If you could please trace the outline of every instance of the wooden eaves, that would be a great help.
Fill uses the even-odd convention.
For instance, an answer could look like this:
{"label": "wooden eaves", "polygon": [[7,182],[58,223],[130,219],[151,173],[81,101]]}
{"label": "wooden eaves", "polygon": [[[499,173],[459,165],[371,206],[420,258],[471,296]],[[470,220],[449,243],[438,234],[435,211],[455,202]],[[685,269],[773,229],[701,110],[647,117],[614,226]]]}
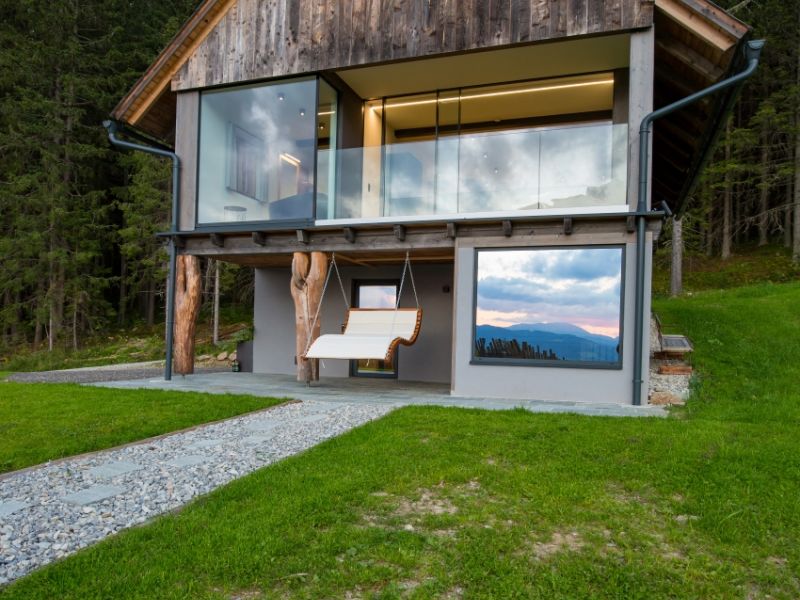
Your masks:
{"label": "wooden eaves", "polygon": [[[742,69],[744,60],[742,49],[749,36],[749,27],[714,4],[705,0],[656,0],[654,23],[656,29],[654,100],[656,109],[687,96],[731,76]],[[681,211],[693,189],[738,92],[733,88],[672,114],[654,124],[652,197],[654,205],[666,201],[674,212]]]}
{"label": "wooden eaves", "polygon": [[115,119],[129,124],[170,142],[174,136],[176,105],[176,95],[171,89],[171,80],[177,71],[219,22],[236,0],[205,0],[196,10],[154,62],[113,110],[112,115]]}

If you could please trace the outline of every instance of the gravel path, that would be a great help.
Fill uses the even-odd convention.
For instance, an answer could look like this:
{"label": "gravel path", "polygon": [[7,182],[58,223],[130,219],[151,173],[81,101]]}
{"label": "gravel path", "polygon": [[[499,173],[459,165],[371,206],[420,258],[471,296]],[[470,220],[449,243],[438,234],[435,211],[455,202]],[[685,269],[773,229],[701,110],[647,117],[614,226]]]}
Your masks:
{"label": "gravel path", "polygon": [[123,529],[143,523],[157,515],[176,509],[198,496],[274,462],[307,449],[321,442],[388,413],[395,406],[305,401],[283,405],[255,413],[113,450],[106,451],[0,476],[0,585],[7,583],[41,566],[75,552]]}
{"label": "gravel path", "polygon": [[[9,381],[27,383],[91,383],[137,379],[144,379],[162,376],[164,371],[163,361],[153,361],[141,363],[132,363],[113,365],[48,371],[12,373],[7,379]],[[195,373],[213,373],[230,371],[230,366],[222,364],[210,366],[196,366]]]}

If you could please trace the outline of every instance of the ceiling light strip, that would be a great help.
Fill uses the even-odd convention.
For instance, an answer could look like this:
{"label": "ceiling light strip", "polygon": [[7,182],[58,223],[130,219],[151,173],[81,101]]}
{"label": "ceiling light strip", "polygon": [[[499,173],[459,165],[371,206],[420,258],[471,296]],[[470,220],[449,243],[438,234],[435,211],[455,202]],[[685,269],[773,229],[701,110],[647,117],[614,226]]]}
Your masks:
{"label": "ceiling light strip", "polygon": [[[393,108],[441,103],[455,102],[461,100],[512,95],[527,93],[568,89],[592,86],[609,85],[614,83],[614,79],[605,79],[597,81],[555,85],[503,91],[478,93],[453,97],[400,102],[385,105],[386,108]],[[377,111],[381,110],[381,107],[377,106],[371,109]]]}

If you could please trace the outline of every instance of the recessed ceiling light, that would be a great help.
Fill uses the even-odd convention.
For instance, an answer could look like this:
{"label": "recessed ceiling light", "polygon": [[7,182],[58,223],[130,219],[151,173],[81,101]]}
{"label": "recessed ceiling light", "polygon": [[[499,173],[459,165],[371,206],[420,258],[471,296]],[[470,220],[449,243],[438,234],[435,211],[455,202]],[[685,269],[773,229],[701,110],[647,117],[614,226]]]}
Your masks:
{"label": "recessed ceiling light", "polygon": [[305,116],[306,112],[304,108],[302,108],[299,110],[299,114],[301,117]]}
{"label": "recessed ceiling light", "polygon": [[281,101],[285,100],[285,96],[284,93],[280,92],[282,93],[278,93],[278,97],[279,101]]}

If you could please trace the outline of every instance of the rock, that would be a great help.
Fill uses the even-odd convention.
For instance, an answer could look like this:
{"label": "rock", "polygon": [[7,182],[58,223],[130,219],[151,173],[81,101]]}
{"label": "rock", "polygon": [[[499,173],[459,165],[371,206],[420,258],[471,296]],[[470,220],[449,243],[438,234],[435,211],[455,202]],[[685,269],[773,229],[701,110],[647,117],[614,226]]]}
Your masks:
{"label": "rock", "polygon": [[198,362],[199,361],[208,361],[212,359],[213,358],[211,355],[207,354],[204,354],[197,357]]}
{"label": "rock", "polygon": [[681,406],[685,404],[685,401],[681,398],[669,392],[657,391],[652,393],[649,403],[653,405],[674,405]]}
{"label": "rock", "polygon": [[216,358],[219,361],[223,361],[227,359],[229,355],[227,351],[222,351],[224,352],[219,353]]}
{"label": "rock", "polygon": [[231,361],[237,360],[237,354],[234,350],[234,352],[230,353],[229,358]]}

